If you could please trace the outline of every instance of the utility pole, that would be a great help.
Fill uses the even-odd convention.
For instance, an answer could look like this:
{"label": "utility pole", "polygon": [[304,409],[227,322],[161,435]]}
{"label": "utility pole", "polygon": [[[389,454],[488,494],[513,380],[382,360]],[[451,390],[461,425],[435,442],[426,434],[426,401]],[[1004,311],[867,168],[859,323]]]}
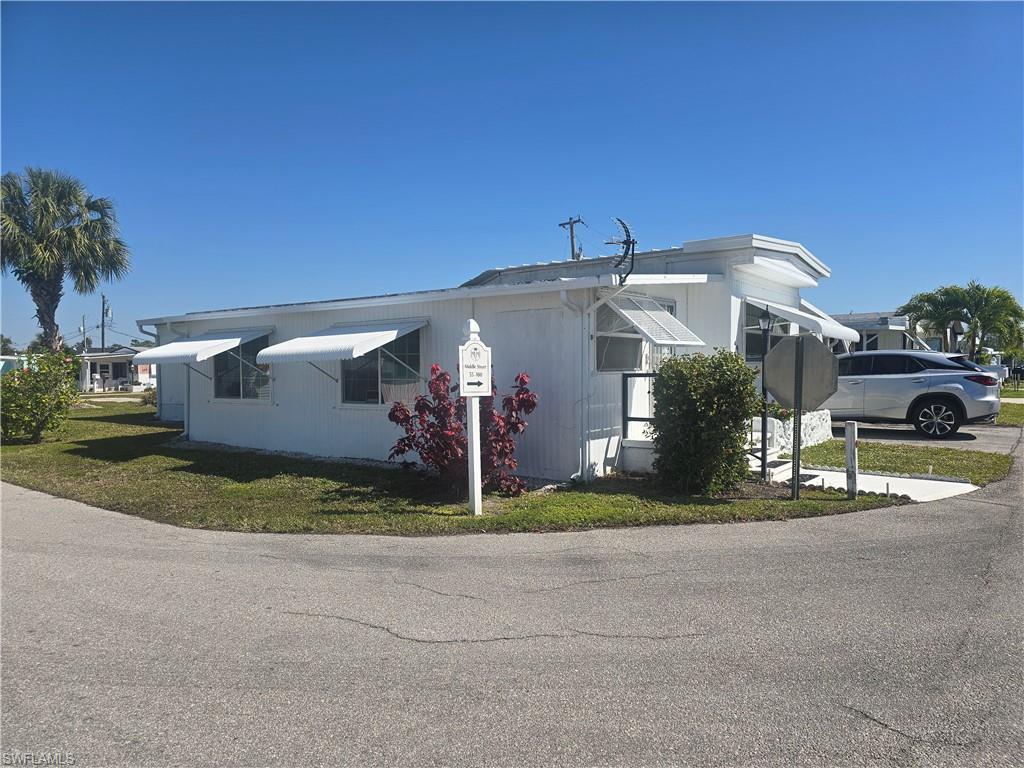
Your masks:
{"label": "utility pole", "polygon": [[580,260],[583,251],[577,252],[575,243],[574,226],[579,223],[584,223],[581,217],[574,217],[570,216],[566,222],[559,223],[559,226],[564,229],[568,228],[570,239],[571,260]]}
{"label": "utility pole", "polygon": [[105,351],[105,336],[107,312],[108,307],[107,300],[104,294],[101,293],[101,322],[100,326],[101,332],[101,351]]}

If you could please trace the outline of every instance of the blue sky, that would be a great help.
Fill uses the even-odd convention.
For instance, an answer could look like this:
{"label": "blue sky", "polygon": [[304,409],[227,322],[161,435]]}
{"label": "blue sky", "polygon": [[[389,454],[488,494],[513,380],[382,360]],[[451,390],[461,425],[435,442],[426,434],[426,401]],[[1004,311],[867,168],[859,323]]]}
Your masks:
{"label": "blue sky", "polygon": [[[2,8],[2,167],[5,172],[32,165],[62,169],[114,201],[134,260],[130,278],[108,288],[118,331],[135,335],[134,318],[195,310],[451,286],[488,267],[564,258],[569,249],[558,222],[579,212],[594,228],[582,230],[585,252],[597,256],[614,215],[631,222],[642,249],[680,244],[683,240],[756,232],[800,241],[833,268],[833,277],[805,296],[828,311],[890,309],[916,291],[973,278],[1023,292],[1022,4],[378,4],[4,4]],[[3,332],[23,343],[36,333],[32,306],[18,283],[3,279]],[[98,323],[100,298],[67,295],[58,317],[68,334],[84,314]]]}

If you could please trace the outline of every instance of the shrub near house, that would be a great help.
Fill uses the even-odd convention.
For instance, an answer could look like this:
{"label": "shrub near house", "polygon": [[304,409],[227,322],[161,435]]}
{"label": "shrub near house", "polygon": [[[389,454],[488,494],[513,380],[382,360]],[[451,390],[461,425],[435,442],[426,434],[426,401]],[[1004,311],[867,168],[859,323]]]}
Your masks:
{"label": "shrub near house", "polygon": [[[458,388],[452,385],[451,376],[436,363],[431,368],[431,376],[428,386],[430,397],[419,395],[411,409],[402,402],[394,403],[387,418],[405,431],[388,455],[391,460],[409,453],[416,453],[424,465],[433,469],[455,489],[466,489],[468,469],[465,398],[451,398]],[[492,396],[480,398],[481,448],[481,469],[484,489],[511,496],[520,495],[525,489],[525,483],[513,474],[517,468],[514,437],[521,434],[528,425],[524,417],[532,413],[537,406],[538,398],[528,387],[530,376],[520,372],[515,378],[515,389],[501,400],[501,412],[493,406],[498,392],[492,381]]]}
{"label": "shrub near house", "polygon": [[659,368],[653,383],[654,409],[651,429],[655,452],[654,469],[661,481],[676,491],[686,494],[715,494],[738,486],[748,473],[745,444],[749,421],[756,413],[760,401],[754,385],[756,374],[739,355],[721,350],[711,355],[695,354],[684,357],[669,357]]}
{"label": "shrub near house", "polygon": [[23,369],[17,369],[4,374],[0,380],[0,423],[4,439],[23,438],[33,442],[39,442],[44,431],[55,429],[63,423],[78,396],[77,379],[78,363],[74,357],[61,352],[28,355]]}

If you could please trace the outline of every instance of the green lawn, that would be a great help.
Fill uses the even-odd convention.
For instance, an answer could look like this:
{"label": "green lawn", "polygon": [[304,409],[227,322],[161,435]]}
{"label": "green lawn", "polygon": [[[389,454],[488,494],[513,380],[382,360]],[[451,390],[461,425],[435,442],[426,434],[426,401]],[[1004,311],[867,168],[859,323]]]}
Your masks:
{"label": "green lawn", "polygon": [[[966,478],[976,485],[983,485],[1006,477],[1012,461],[1008,455],[933,446],[916,446],[893,443],[860,441],[858,449],[858,463],[861,470],[873,472],[889,472],[903,474],[927,473],[930,465],[934,475]],[[803,464],[818,466],[845,467],[845,440],[835,439],[822,444],[802,449],[801,460]]]}
{"label": "green lawn", "polygon": [[774,520],[840,513],[892,504],[889,499],[865,496],[849,502],[837,492],[806,491],[799,503],[783,499],[674,498],[659,493],[649,481],[627,478],[597,482],[585,489],[531,494],[515,499],[487,498],[487,514],[475,519],[465,513],[465,504],[415,473],[253,453],[180,449],[168,444],[179,430],[153,422],[153,408],[133,404],[111,404],[77,410],[62,431],[38,445],[3,445],[2,477],[5,481],[129,514],[181,526],[243,531],[365,533],[414,535],[468,532],[552,531],[612,526]]}
{"label": "green lawn", "polygon": [[996,424],[1002,426],[1024,426],[1024,403],[1015,403],[1001,402],[1000,411],[996,420]]}

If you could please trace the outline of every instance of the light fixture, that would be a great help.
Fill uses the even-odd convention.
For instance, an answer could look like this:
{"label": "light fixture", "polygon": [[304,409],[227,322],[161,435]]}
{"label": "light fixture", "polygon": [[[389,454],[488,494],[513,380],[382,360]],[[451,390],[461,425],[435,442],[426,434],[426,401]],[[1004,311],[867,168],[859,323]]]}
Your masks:
{"label": "light fixture", "polygon": [[758,319],[758,325],[761,331],[765,331],[769,328],[771,320],[771,316],[766,307],[759,316]]}

